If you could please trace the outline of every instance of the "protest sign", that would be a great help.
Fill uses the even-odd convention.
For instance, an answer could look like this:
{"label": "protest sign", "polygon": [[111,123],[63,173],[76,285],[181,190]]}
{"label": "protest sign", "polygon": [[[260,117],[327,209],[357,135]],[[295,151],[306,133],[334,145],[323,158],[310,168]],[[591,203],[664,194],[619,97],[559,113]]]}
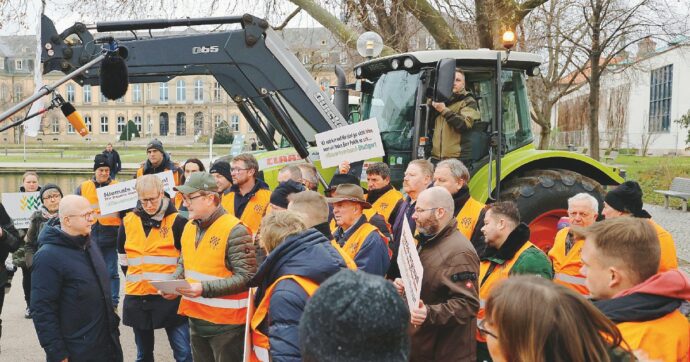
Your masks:
{"label": "protest sign", "polygon": [[[99,203],[100,213],[104,215],[120,211],[135,208],[138,198],[135,187],[136,185],[136,179],[134,179],[99,188],[96,190]],[[166,171],[161,173],[155,174],[163,181],[164,189],[173,199],[176,192],[172,189],[175,185],[172,171]]]}
{"label": "protest sign", "polygon": [[355,162],[377,157],[380,157],[384,155],[383,145],[376,119],[374,118],[368,120],[316,134],[315,138],[319,153],[322,168],[326,168],[336,166],[344,161]]}
{"label": "protest sign", "polygon": [[42,204],[40,199],[39,192],[27,192],[23,193],[2,193],[2,204],[13,221],[15,228],[20,229],[28,229],[30,222],[30,218],[34,211],[38,209]]}
{"label": "protest sign", "polygon": [[253,344],[251,332],[251,322],[254,315],[255,309],[254,300],[255,298],[256,288],[249,288],[247,302],[248,300],[246,319],[245,329],[244,334],[244,343],[243,362],[252,362],[252,356]]}
{"label": "protest sign", "polygon": [[399,252],[397,260],[405,290],[405,295],[410,311],[418,307],[422,283],[423,269],[410,227],[407,218],[405,218],[399,247]]}

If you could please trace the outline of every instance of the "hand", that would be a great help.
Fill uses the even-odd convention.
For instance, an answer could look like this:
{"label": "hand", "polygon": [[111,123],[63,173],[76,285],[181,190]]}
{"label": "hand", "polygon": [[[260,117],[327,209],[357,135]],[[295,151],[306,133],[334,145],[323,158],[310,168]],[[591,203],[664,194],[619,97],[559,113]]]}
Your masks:
{"label": "hand", "polygon": [[68,358],[64,358],[61,362],[68,362],[69,359]]}
{"label": "hand", "polygon": [[446,107],[444,103],[442,102],[432,102],[432,106],[439,112],[443,112],[444,111]]}
{"label": "hand", "polygon": [[393,284],[396,289],[396,290],[400,296],[404,296],[404,284],[401,278],[396,278],[393,282]]}
{"label": "hand", "polygon": [[201,283],[191,283],[189,288],[177,288],[176,290],[181,294],[189,298],[193,298],[200,297],[202,293],[203,289]]}
{"label": "hand", "polygon": [[179,297],[179,295],[175,294],[171,294],[165,293],[159,290],[158,293],[160,295],[165,299],[168,300],[173,300]]}
{"label": "hand", "polygon": [[421,326],[425,320],[427,316],[427,309],[422,300],[420,300],[419,303],[419,307],[412,310],[411,313],[411,324],[415,325],[416,326]]}
{"label": "hand", "polygon": [[348,173],[350,169],[350,165],[349,161],[343,161],[339,166],[339,173],[342,174],[346,174]]}

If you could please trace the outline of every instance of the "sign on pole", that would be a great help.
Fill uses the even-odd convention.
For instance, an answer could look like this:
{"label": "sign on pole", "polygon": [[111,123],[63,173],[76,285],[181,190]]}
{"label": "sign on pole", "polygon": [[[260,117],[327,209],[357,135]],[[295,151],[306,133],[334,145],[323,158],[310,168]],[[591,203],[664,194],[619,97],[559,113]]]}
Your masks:
{"label": "sign on pole", "polygon": [[[135,188],[136,184],[136,179],[134,179],[100,188],[96,189],[99,205],[101,215],[104,215],[129,209],[135,208],[138,200],[137,192]],[[175,185],[172,171],[167,171],[156,174],[163,182],[165,190],[172,199],[175,195],[173,188]]]}
{"label": "sign on pole", "polygon": [[405,296],[410,310],[417,308],[419,304],[423,273],[423,269],[410,227],[407,218],[405,217],[400,241],[398,258],[397,260],[405,290]]}
{"label": "sign on pole", "polygon": [[6,210],[10,218],[11,218],[16,229],[28,229],[30,224],[30,218],[34,211],[38,209],[42,204],[40,199],[39,192],[26,192],[22,193],[2,193],[2,204]]}
{"label": "sign on pole", "polygon": [[384,155],[383,145],[380,134],[378,124],[375,118],[341,127],[328,131],[316,134],[315,138],[319,153],[322,168],[327,168],[339,165],[344,161],[355,162],[377,157],[380,157]]}

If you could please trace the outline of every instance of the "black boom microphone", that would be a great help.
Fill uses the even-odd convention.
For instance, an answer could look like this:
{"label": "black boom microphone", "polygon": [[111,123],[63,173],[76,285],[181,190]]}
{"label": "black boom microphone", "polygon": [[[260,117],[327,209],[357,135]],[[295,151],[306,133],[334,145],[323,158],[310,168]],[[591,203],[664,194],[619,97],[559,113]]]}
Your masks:
{"label": "black boom microphone", "polygon": [[114,51],[109,52],[101,63],[99,76],[102,95],[111,100],[116,100],[123,97],[126,93],[128,88],[128,71],[124,58],[119,54],[124,53],[126,58],[126,49],[121,47]]}

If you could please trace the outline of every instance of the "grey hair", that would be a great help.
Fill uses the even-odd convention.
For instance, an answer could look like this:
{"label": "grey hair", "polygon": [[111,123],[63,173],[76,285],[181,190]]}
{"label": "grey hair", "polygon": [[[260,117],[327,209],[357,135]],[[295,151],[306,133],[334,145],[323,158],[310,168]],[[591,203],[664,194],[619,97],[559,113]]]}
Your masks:
{"label": "grey hair", "polygon": [[463,181],[468,182],[470,178],[470,174],[467,168],[460,160],[454,159],[447,159],[442,161],[437,164],[436,168],[445,167],[449,169],[451,173],[455,178]]}
{"label": "grey hair", "polygon": [[587,201],[589,202],[591,206],[593,211],[598,213],[599,208],[599,203],[597,199],[590,194],[588,193],[579,193],[568,199],[568,207],[570,208],[572,202],[579,201]]}
{"label": "grey hair", "polygon": [[300,168],[296,165],[292,164],[285,166],[279,170],[279,174],[288,174],[290,179],[296,182],[301,182],[302,176],[302,172]]}

